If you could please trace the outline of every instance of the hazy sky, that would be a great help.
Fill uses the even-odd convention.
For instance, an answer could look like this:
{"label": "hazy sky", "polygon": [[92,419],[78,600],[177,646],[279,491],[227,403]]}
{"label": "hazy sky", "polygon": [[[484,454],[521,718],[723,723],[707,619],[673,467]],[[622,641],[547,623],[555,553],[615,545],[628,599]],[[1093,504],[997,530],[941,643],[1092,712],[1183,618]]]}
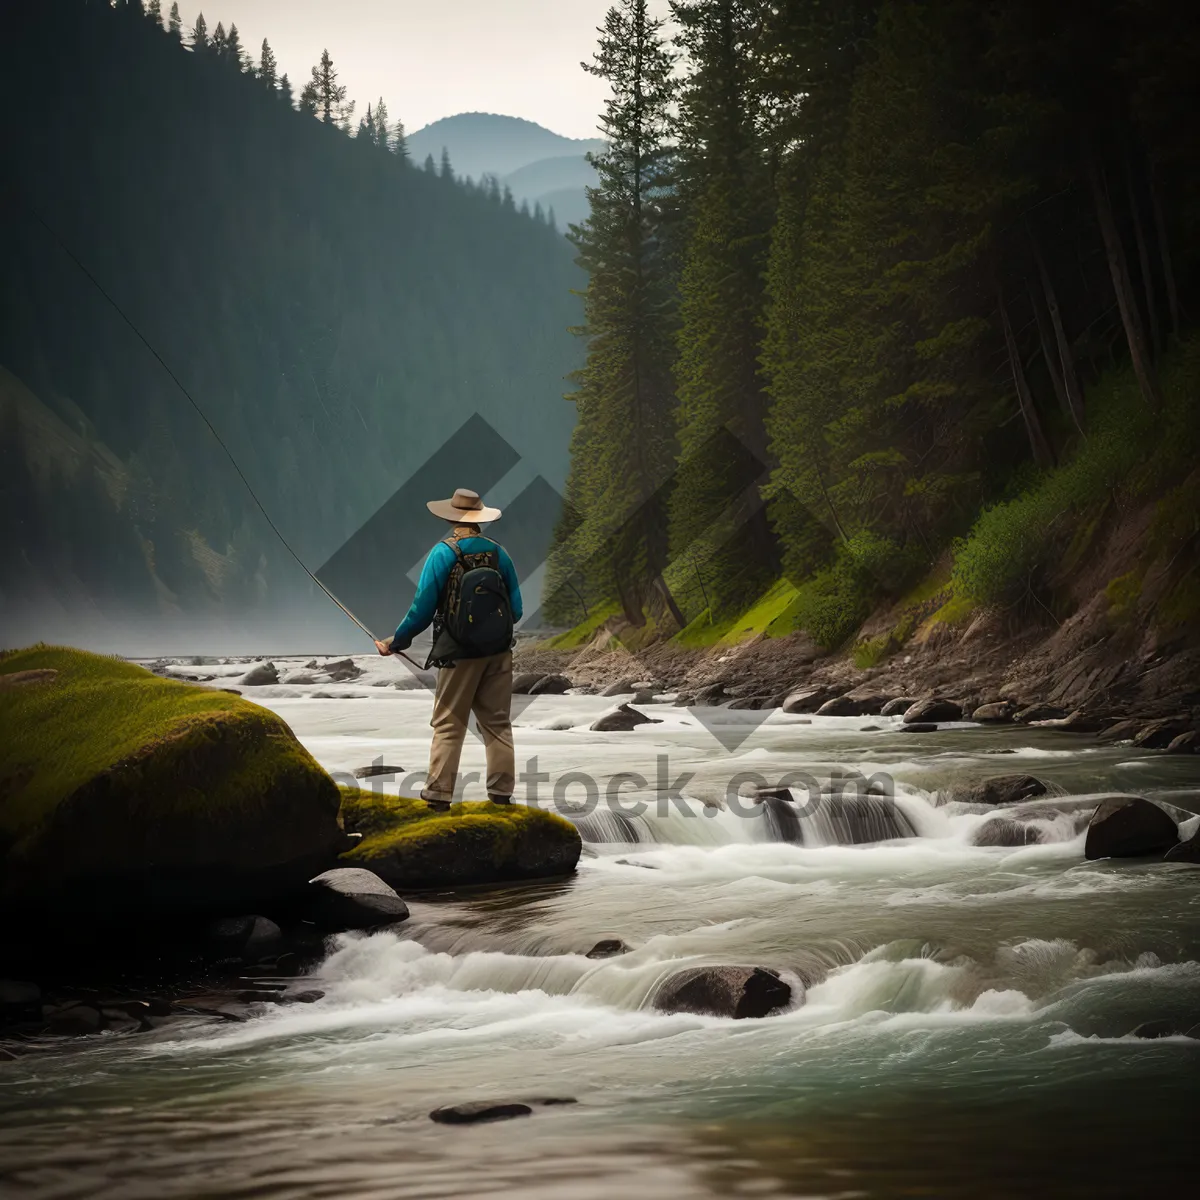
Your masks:
{"label": "hazy sky", "polygon": [[[606,91],[604,83],[580,70],[580,61],[590,61],[610,0],[180,0],[181,16],[189,32],[197,12],[203,10],[210,33],[218,21],[237,24],[242,42],[256,58],[265,35],[297,94],[326,46],[356,105],[356,120],[376,97],[383,96],[392,119],[400,116],[409,132],[442,117],[465,111],[490,111],[529,119],[570,137],[592,137]],[[665,11],[666,0],[654,6]]]}

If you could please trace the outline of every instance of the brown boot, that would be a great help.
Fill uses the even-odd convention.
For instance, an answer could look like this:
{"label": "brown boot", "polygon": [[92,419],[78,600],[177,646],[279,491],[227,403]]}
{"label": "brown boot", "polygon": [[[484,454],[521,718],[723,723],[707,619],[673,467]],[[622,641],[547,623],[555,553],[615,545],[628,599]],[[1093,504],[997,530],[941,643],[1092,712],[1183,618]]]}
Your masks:
{"label": "brown boot", "polygon": [[421,798],[432,812],[439,813],[446,813],[450,811],[451,805],[451,800],[433,793],[421,792]]}

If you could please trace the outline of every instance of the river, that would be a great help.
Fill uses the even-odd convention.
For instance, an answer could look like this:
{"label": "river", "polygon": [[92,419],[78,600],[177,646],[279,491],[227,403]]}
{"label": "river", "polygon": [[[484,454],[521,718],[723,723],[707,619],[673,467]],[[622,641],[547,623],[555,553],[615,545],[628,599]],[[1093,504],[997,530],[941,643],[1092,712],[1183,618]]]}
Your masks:
{"label": "river", "polygon": [[[1199,823],[1200,768],[1195,761],[1021,727],[947,726],[935,734],[904,734],[892,718],[798,718],[775,713],[645,707],[660,723],[609,735],[588,730],[614,700],[570,695],[538,697],[517,715],[518,756],[555,780],[576,771],[567,801],[586,806],[589,782],[602,796],[618,773],[636,772],[651,783],[623,782],[622,804],[646,806],[643,816],[578,815],[586,852],[573,879],[476,893],[410,897],[411,919],[391,932],[337,937],[309,985],[326,992],[316,1004],[268,1007],[246,1024],[170,1026],[149,1035],[102,1035],[4,1065],[0,1154],[4,1191],[34,1197],[597,1197],[1124,1196],[1174,1188],[1193,1175],[1200,1039],[1129,1037],[1139,1022],[1168,1017],[1184,1028],[1200,1022],[1200,869],[1183,865],[1084,861],[1082,828],[1097,794],[1129,791],[1181,809],[1185,833]],[[394,661],[359,659],[365,675],[349,684],[260,687],[247,694],[280,714],[327,769],[339,773],[377,760],[417,770],[428,752],[429,694]],[[735,1021],[651,1011],[652,992],[674,970],[700,963],[764,964],[808,991],[803,1004],[760,1021]],[[792,819],[727,796],[730,780],[751,771],[771,783],[798,771],[823,784],[857,771],[894,796],[860,803],[857,820]],[[946,800],[965,781],[1016,771],[1044,779],[1052,793],[1023,811],[1037,845],[973,846],[991,812]],[[516,1120],[465,1128],[434,1125],[427,1113],[442,1104],[487,1099],[573,1098]],[[632,952],[598,961],[584,955],[601,938],[622,938]],[[682,803],[659,795],[662,769],[679,785]],[[462,769],[480,770],[483,750],[471,739]],[[876,832],[883,842],[838,844]]]}

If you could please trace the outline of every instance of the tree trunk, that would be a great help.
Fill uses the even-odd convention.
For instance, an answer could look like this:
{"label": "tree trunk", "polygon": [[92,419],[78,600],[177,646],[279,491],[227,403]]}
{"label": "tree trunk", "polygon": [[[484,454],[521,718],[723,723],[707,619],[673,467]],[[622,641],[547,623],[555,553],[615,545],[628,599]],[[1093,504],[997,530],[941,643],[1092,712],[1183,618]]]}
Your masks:
{"label": "tree trunk", "polygon": [[1061,377],[1067,398],[1069,412],[1079,432],[1084,433],[1084,403],[1071,349],[1065,330],[1054,287],[1039,246],[1031,233],[1030,238],[1056,342]]}
{"label": "tree trunk", "polygon": [[1004,336],[1020,409],[1026,428],[1035,462],[1044,469],[1054,466],[1054,457],[1048,441],[1042,428],[1026,378],[1002,291],[998,289],[997,298]]}
{"label": "tree trunk", "polygon": [[1156,409],[1159,403],[1156,383],[1131,283],[1125,254],[1104,179],[1094,157],[1089,157],[1087,170],[1115,293],[1135,373],[1144,402]]}
{"label": "tree trunk", "polygon": [[659,574],[653,579],[653,585],[663,600],[667,609],[681,631],[687,624],[686,618],[676,602],[663,576]]}
{"label": "tree trunk", "polygon": [[1031,282],[1028,287],[1030,301],[1034,314],[1042,352],[1055,394],[1060,405],[1069,417],[1074,417],[1064,380],[1057,364],[1057,355],[1051,343],[1051,333],[1047,326],[1034,286]]}
{"label": "tree trunk", "polygon": [[1178,339],[1180,332],[1180,310],[1165,221],[1154,175],[1152,170],[1148,181],[1155,221],[1157,239],[1167,296],[1172,337]]}
{"label": "tree trunk", "polygon": [[1155,357],[1161,352],[1161,345],[1153,278],[1151,271],[1149,251],[1137,201],[1131,162],[1127,169],[1127,191],[1131,215],[1133,222],[1140,269],[1146,303],[1146,319],[1150,329],[1150,335]]}

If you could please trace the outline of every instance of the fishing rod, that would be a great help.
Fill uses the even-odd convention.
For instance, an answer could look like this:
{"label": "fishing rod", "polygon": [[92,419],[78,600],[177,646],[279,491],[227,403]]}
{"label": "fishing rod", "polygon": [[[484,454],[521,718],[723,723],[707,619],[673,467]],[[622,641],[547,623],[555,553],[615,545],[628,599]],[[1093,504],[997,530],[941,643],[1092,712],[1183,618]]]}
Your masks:
{"label": "fishing rod", "polygon": [[[57,232],[25,197],[21,197],[26,208],[52,239],[116,312],[162,368],[166,374],[192,406],[230,462],[250,497],[277,538],[308,577],[378,648],[379,641],[372,632],[308,567],[276,524],[255,491],[233,453],[203,409],[138,327]],[[390,652],[403,658],[418,670],[425,670],[418,662],[399,649]]]}

